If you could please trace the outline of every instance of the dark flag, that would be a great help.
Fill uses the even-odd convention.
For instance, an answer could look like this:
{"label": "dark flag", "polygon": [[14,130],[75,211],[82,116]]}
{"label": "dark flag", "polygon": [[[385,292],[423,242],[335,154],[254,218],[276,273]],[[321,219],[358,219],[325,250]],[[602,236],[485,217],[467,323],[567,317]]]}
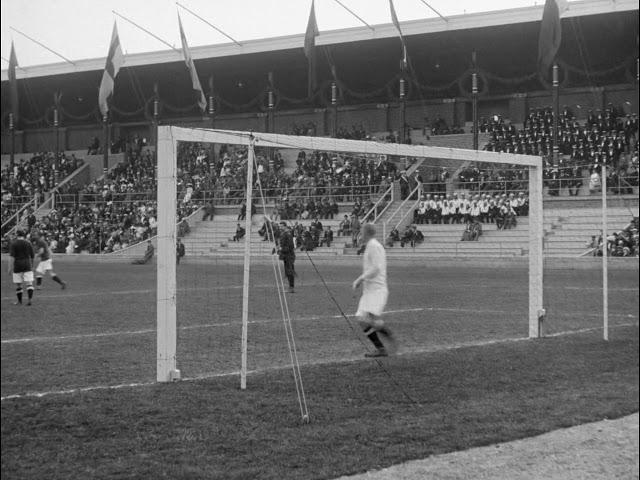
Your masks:
{"label": "dark flag", "polygon": [[544,8],[540,31],[538,49],[538,70],[545,76],[554,61],[561,43],[561,25],[560,16],[565,7],[564,1],[560,0],[546,0]]}
{"label": "dark flag", "polygon": [[107,114],[109,109],[108,102],[108,98],[113,94],[115,78],[124,62],[124,57],[120,43],[116,25],[114,21],[111,41],[104,71],[100,86],[98,99],[100,110],[103,116]]}
{"label": "dark flag", "polygon": [[13,115],[14,127],[17,123],[19,118],[19,111],[18,94],[16,74],[16,69],[18,64],[13,42],[12,41],[11,47],[8,71],[8,77],[10,86],[10,90],[11,112]]}
{"label": "dark flag", "polygon": [[315,38],[319,33],[315,14],[314,1],[312,0],[311,9],[305,36],[304,45],[304,53],[308,60],[308,96],[311,97],[316,85],[316,66],[315,43]]}
{"label": "dark flag", "polygon": [[403,34],[401,29],[400,24],[395,11],[393,0],[389,0],[391,15],[392,21],[397,30],[402,44],[402,61],[403,69],[407,64],[407,50]]}

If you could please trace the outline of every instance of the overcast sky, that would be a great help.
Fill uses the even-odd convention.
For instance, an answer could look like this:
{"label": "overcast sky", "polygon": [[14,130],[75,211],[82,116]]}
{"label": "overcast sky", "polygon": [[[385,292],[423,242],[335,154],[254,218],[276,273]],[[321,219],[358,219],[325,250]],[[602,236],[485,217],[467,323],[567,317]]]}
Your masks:
{"label": "overcast sky", "polygon": [[[61,59],[8,28],[13,27],[33,37],[71,60],[76,60],[106,56],[114,17],[113,10],[126,16],[173,45],[180,46],[175,0],[1,0],[1,37],[2,69],[6,69],[12,40],[14,41],[19,65],[24,66],[58,63]],[[182,0],[181,3],[240,41],[245,40],[304,33],[312,0]],[[426,0],[429,4],[445,16],[504,9],[543,4],[543,0]],[[315,0],[318,27],[322,31],[363,25],[333,0]],[[162,50],[169,48],[121,19],[117,19],[119,34],[125,54]],[[182,20],[190,46],[228,43],[228,39],[188,13],[181,10]],[[370,24],[390,23],[389,0],[339,0]],[[400,22],[437,16],[420,0],[393,0]]]}

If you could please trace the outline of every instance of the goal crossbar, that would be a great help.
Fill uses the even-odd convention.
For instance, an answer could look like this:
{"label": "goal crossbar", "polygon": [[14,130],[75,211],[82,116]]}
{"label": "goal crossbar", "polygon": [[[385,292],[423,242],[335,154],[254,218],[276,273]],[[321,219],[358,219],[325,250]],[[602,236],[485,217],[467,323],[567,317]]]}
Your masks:
{"label": "goal crossbar", "polygon": [[[157,331],[157,381],[166,382],[181,378],[176,361],[177,333],[176,294],[176,268],[175,255],[177,230],[175,221],[177,202],[177,145],[178,141],[243,145],[247,146],[297,149],[432,159],[447,159],[520,166],[528,168],[529,172],[529,291],[528,332],[530,339],[540,336],[540,322],[544,315],[543,304],[543,249],[542,158],[534,156],[419,145],[409,145],[318,137],[310,137],[253,132],[167,126],[159,126],[157,137],[158,192]],[[251,232],[246,232],[247,240]]]}

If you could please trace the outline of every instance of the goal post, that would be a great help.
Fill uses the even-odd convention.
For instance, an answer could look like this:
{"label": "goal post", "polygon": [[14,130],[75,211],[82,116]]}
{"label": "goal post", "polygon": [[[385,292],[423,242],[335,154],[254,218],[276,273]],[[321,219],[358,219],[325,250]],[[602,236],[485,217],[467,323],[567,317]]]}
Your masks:
{"label": "goal post", "polygon": [[[542,191],[542,158],[533,156],[439,147],[385,143],[370,141],[286,135],[277,134],[168,126],[158,126],[158,240],[157,275],[157,381],[165,382],[181,378],[176,357],[177,342],[176,281],[176,258],[177,156],[178,142],[191,142],[247,146],[251,160],[254,158],[253,148],[297,149],[345,154],[381,155],[421,159],[446,159],[480,163],[510,165],[528,169],[529,209],[529,269],[528,337],[533,338],[540,336],[540,321],[544,315],[543,304],[543,214]],[[246,324],[247,302],[243,300],[243,324]],[[237,334],[246,342],[246,328]],[[251,218],[251,205],[247,204],[247,219]],[[247,281],[246,277],[243,283],[246,289]],[[246,365],[246,357],[241,360]]]}

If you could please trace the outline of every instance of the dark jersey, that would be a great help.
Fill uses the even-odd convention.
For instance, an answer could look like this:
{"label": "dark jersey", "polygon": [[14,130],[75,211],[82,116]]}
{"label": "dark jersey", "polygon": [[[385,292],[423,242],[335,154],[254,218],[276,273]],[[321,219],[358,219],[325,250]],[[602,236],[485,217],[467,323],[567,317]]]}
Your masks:
{"label": "dark jersey", "polygon": [[32,270],[33,267],[34,251],[31,243],[23,239],[17,239],[10,245],[10,255],[14,260],[13,273],[19,273],[28,272]]}
{"label": "dark jersey", "polygon": [[48,243],[43,238],[38,238],[35,242],[35,247],[40,257],[41,261],[49,260],[51,257],[51,252]]}

